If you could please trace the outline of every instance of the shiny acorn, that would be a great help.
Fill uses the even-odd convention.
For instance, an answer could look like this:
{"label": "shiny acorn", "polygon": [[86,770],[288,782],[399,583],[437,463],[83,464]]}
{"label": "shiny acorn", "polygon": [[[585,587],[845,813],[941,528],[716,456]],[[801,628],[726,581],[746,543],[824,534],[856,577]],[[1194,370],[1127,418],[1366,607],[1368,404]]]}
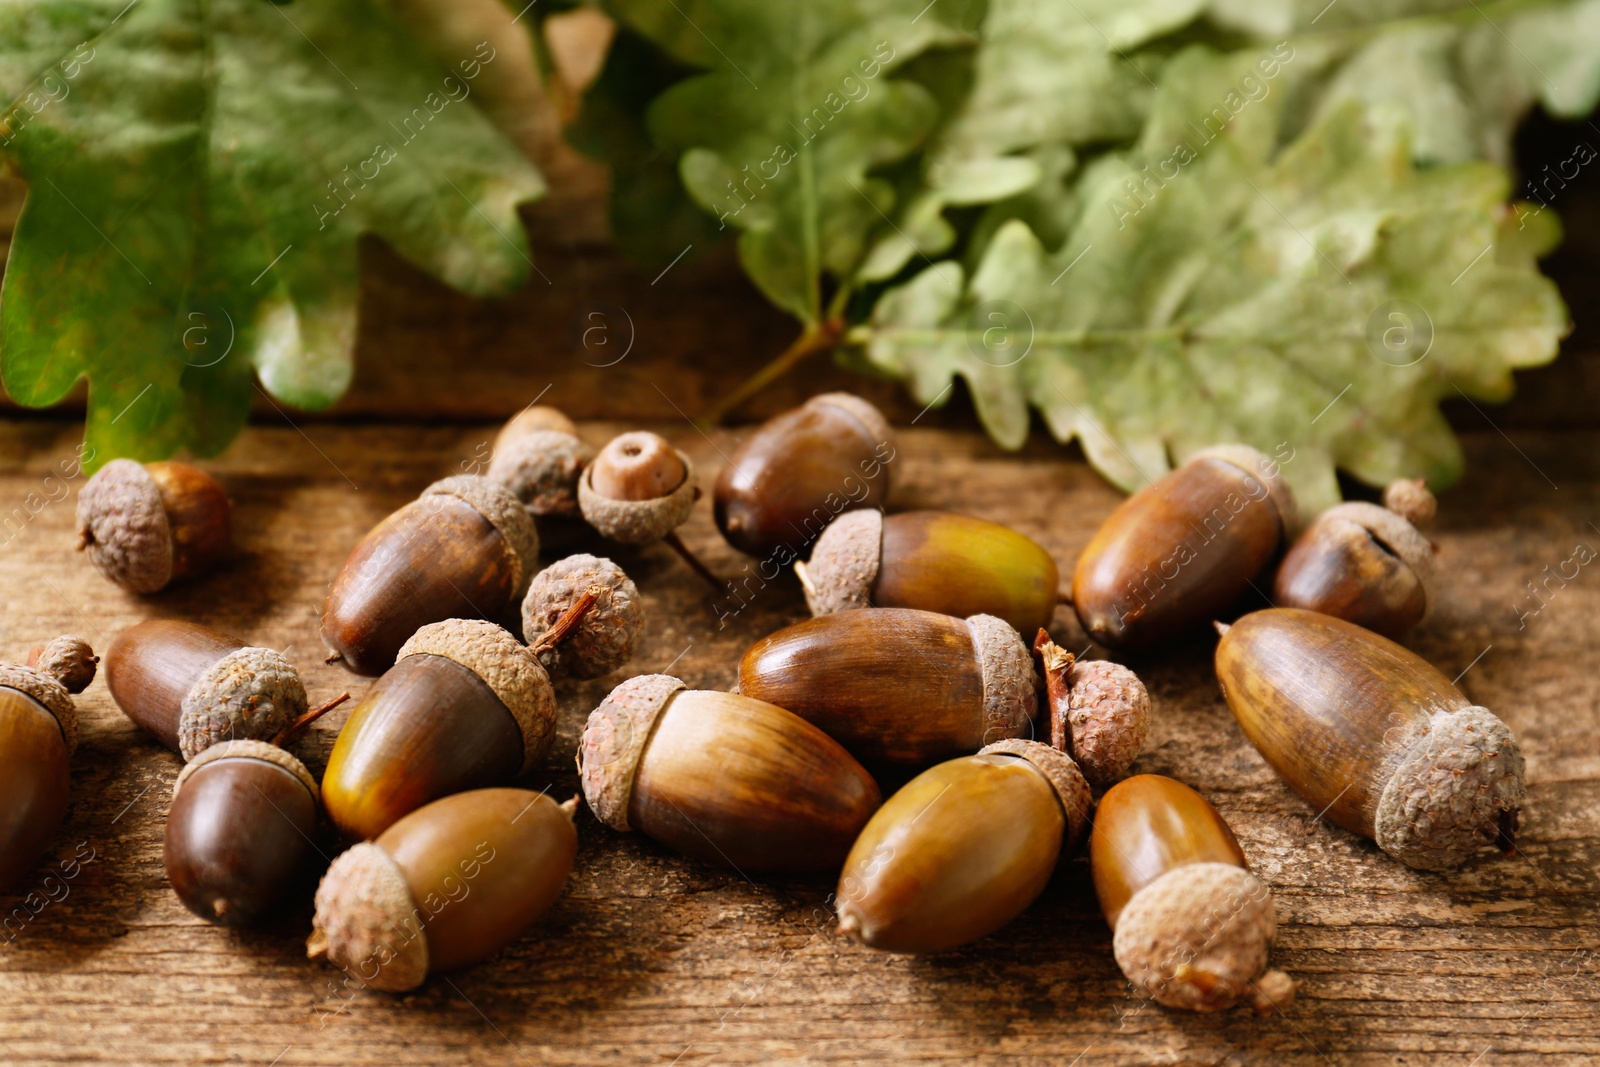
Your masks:
{"label": "shiny acorn", "polygon": [[622,544],[643,545],[663,540],[700,576],[721,593],[723,583],[686,547],[675,531],[689,518],[699,493],[691,460],[659,435],[642,430],[622,434],[608,442],[578,480],[578,499],[583,518],[605,538]]}
{"label": "shiny acorn", "polygon": [[1248,614],[1223,631],[1215,655],[1216,673],[1224,695],[1245,735],[1292,790],[1335,824],[1369,839],[1404,864],[1427,871],[1460,866],[1481,847],[1498,844],[1511,849],[1524,794],[1524,760],[1509,728],[1489,710],[1475,706],[1440,672],[1406,648],[1342,619],[1298,609],[1271,609]]}
{"label": "shiny acorn", "polygon": [[77,546],[106,577],[136,593],[152,594],[172,582],[205,571],[226,555],[231,543],[231,505],[222,487],[207,473],[181,462],[138,463],[128,459],[113,459],[87,481],[80,492],[77,504]]}
{"label": "shiny acorn", "polygon": [[1143,650],[1197,630],[1233,608],[1292,536],[1297,520],[1293,495],[1276,461],[1247,446],[1231,445],[1202,450],[1178,468],[1126,499],[1103,524],[1080,556],[1073,575],[1072,601],[1083,628],[1093,640],[1112,649]]}
{"label": "shiny acorn", "polygon": [[940,511],[914,511],[886,516],[872,509],[842,514],[821,534],[808,562],[794,564],[814,616],[851,608],[882,607],[916,608],[959,617],[982,614],[1001,618],[1020,632],[1031,632],[1050,623],[1060,598],[1058,568],[1048,552],[1032,540],[1004,525],[973,517]]}
{"label": "shiny acorn", "polygon": [[1045,629],[1038,630],[1033,649],[1046,690],[1049,745],[1072,756],[1090,784],[1101,789],[1123,777],[1140,752],[1147,737],[1150,723],[1150,698],[1140,678],[1128,667],[1107,661],[1080,661],[1052,641]]}
{"label": "shiny acorn", "polygon": [[531,405],[508,421],[496,437],[487,476],[512,492],[535,521],[541,540],[547,546],[575,541],[583,526],[577,498],[577,483],[584,470],[595,457],[594,449],[582,440],[573,421],[555,408]]}
{"label": "shiny acorn", "polygon": [[599,820],[618,831],[636,830],[667,846],[701,860],[743,872],[807,872],[836,870],[882,797],[874,780],[839,744],[811,724],[777,706],[737,694],[688,690],[680,679],[664,675],[644,675],[619,684],[590,715],[579,743],[578,766],[586,799]]}
{"label": "shiny acorn", "polygon": [[1031,737],[1036,709],[1036,678],[1030,652],[1015,630],[1001,620],[984,614],[964,619],[913,609],[872,608],[842,611],[793,624],[757,642],[746,651],[739,665],[739,692],[778,705],[817,725],[862,761],[922,765],[971,752],[1005,738]]}
{"label": "shiny acorn", "polygon": [[719,474],[712,496],[715,522],[731,546],[749,556],[766,559],[782,552],[793,561],[841,511],[882,508],[890,489],[890,465],[896,454],[891,427],[877,408],[857,395],[840,392],[817,395],[801,406],[770,419],[743,440]]}
{"label": "shiny acorn", "polygon": [[495,788],[461,793],[435,801],[405,816],[372,842],[359,843],[335,859],[316,890],[314,930],[307,942],[308,958],[326,958],[358,983],[387,992],[404,992],[420,986],[427,976],[477,963],[520,938],[557,900],[566,882],[578,847],[573,820],[577,798],[561,804],[542,794],[519,789]]}
{"label": "shiny acorn", "polygon": [[939,953],[984,937],[1012,921],[1041,893],[1055,869],[1060,855],[1075,848],[1089,822],[1090,788],[1071,757],[1040,743],[1011,738],[986,747],[976,754],[945,762],[923,772],[886,801],[863,830],[845,862],[836,897],[840,931],[872,948],[901,953]]}
{"label": "shiny acorn", "polygon": [[1288,1005],[1300,983],[1266,966],[1277,928],[1271,889],[1247,869],[1246,860],[1229,825],[1199,793],[1172,779],[1157,775],[1138,775],[1118,783],[1103,796],[1097,809],[1089,848],[1094,885],[1105,917],[1114,934],[1113,947],[1118,964],[1139,993],[1171,1008],[1214,1012],[1247,1002],[1261,1015]]}
{"label": "shiny acorn", "polygon": [[357,545],[331,586],[321,623],[322,637],[333,653],[328,662],[340,662],[359,675],[378,676],[394,664],[400,647],[422,626],[452,618],[498,617],[508,606],[519,603],[538,567],[539,540],[535,525],[521,501],[497,481],[473,475],[457,475],[432,484],[416,500],[388,516]]}

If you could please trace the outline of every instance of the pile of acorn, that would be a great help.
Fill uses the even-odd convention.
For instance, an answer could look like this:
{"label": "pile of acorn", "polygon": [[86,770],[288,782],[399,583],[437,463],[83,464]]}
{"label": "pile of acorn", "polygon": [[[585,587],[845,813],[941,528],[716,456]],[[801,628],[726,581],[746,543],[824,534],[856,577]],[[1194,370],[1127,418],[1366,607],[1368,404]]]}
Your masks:
{"label": "pile of acorn", "polygon": [[[1094,641],[1114,650],[1148,650],[1206,629],[1274,571],[1275,607],[1217,624],[1216,677],[1245,735],[1310,807],[1417,869],[1450,869],[1488,845],[1509,848],[1523,795],[1521,754],[1509,730],[1422,659],[1391,640],[1430,610],[1433,547],[1420,532],[1434,505],[1421,483],[1395,483],[1384,502],[1337,505],[1298,535],[1294,499],[1274,460],[1242,445],[1208,449],[1122,503],[1083,551],[1065,595],[1051,555],[1014,529],[947,512],[883,513],[895,449],[883,416],[858,396],[827,393],[759,427],[734,454],[715,485],[715,521],[732,546],[760,560],[793,563],[813,616],[760,640],[742,656],[735,693],[698,691],[665,674],[623,680],[590,715],[576,755],[584,796],[599,821],[739,872],[838,872],[838,928],[873,949],[938,953],[988,935],[1021,914],[1087,834],[1092,876],[1121,968],[1141,994],[1178,1009],[1285,1006],[1299,984],[1267,965],[1276,926],[1271,890],[1252,874],[1231,829],[1199,793],[1165,776],[1124,777],[1147,737],[1151,702],[1135,673],[1115,662],[1078,660],[1044,629],[1066,601]],[[258,922],[309,891],[323,815],[351,846],[322,873],[308,948],[377,990],[411,990],[429,974],[478,962],[518,937],[558,898],[576,856],[575,805],[507,786],[548,752],[558,708],[552,678],[598,679],[628,662],[645,623],[639,589],[612,560],[579,553],[538,569],[539,543],[569,543],[584,526],[621,545],[667,541],[709,577],[674,535],[699,496],[691,461],[655,433],[624,433],[595,453],[559,412],[530,407],[501,431],[487,475],[446,477],[378,525],[355,549],[332,585],[321,627],[335,662],[377,680],[348,715],[320,783],[284,746],[344,696],[312,709],[296,669],[281,655],[182,621],[147,620],[118,635],[105,655],[106,685],[124,713],[184,759],[168,817],[164,858],[173,890],[197,916],[230,925]],[[80,546],[107,576],[142,594],[202,570],[228,550],[229,502],[213,479],[185,464],[112,461],[84,486],[78,504]],[[97,658],[83,641],[65,636],[0,672],[0,889],[35,866],[65,812],[76,694],[93,680]],[[885,801],[865,765],[922,772]],[[521,604],[521,638],[492,621]]]}

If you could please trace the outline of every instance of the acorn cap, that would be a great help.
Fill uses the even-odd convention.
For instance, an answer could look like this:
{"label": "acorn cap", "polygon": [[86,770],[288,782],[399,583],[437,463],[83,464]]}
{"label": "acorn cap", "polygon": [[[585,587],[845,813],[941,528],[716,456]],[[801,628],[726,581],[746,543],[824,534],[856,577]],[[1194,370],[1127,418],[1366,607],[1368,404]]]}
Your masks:
{"label": "acorn cap", "polygon": [[883,513],[875,509],[858,509],[845,512],[832,520],[819,536],[806,563],[796,562],[794,569],[802,584],[808,606],[815,617],[843,610],[872,607],[871,594],[879,572],[882,550]]}
{"label": "acorn cap", "polygon": [[1392,509],[1365,502],[1357,501],[1342,503],[1329,508],[1317,518],[1316,525],[1349,522],[1360,527],[1403,561],[1416,577],[1424,592],[1424,619],[1430,614],[1434,605],[1434,551],[1432,543],[1409,521]]}
{"label": "acorn cap", "polygon": [[413,655],[435,655],[454,661],[478,676],[496,695],[516,721],[524,742],[524,772],[539,760],[547,750],[554,734],[556,703],[549,677],[534,655],[507,630],[486,620],[451,619],[421,627],[399,650],[397,662]]}
{"label": "acorn cap", "polygon": [[1415,745],[1384,788],[1376,811],[1374,839],[1383,850],[1411,867],[1426,870],[1444,870],[1462,865],[1477,849],[1505,837],[1508,847],[1525,797],[1523,756],[1510,729],[1495,715],[1483,707],[1471,706],[1458,710],[1433,712],[1428,736]]}
{"label": "acorn cap", "polygon": [[65,687],[53,677],[33,668],[20,665],[0,663],[0,688],[13,689],[31,698],[44,707],[55,718],[62,733],[69,755],[75,752],[78,740],[78,724],[75,703]]}
{"label": "acorn cap", "polygon": [[674,449],[685,470],[684,478],[672,492],[657,498],[642,500],[616,500],[599,494],[592,487],[593,465],[586,467],[578,482],[578,499],[583,518],[603,536],[618,543],[640,545],[660,540],[687,520],[691,513],[697,494],[693,464],[681,450]]}
{"label": "acorn cap", "polygon": [[275,649],[249,646],[235,649],[216,661],[195,681],[181,703],[178,733],[180,754],[187,761],[219,742],[240,739],[272,739],[308,710],[307,694],[295,668]]}
{"label": "acorn cap", "polygon": [[578,514],[577,483],[583,471],[595,456],[595,450],[573,434],[550,430],[535,430],[512,437],[496,447],[487,474],[489,478],[505,486],[523,505],[531,516],[574,516]]}
{"label": "acorn cap", "polygon": [[1213,458],[1232,464],[1258,480],[1265,486],[1268,498],[1272,503],[1280,521],[1281,533],[1286,542],[1294,538],[1298,525],[1298,507],[1292,490],[1282,475],[1280,463],[1254,448],[1241,444],[1224,444],[1203,449],[1189,457],[1188,462],[1202,458]]}
{"label": "acorn cap", "polygon": [[878,443],[892,442],[892,431],[888,422],[877,407],[858,395],[841,391],[816,395],[806,402],[806,406],[828,405],[842,410],[860,424],[866,436]]}
{"label": "acorn cap", "polygon": [[420,496],[451,495],[466,502],[497,530],[511,551],[513,559],[513,597],[520,600],[538,566],[539,541],[537,530],[526,509],[510,490],[496,481],[478,475],[456,475],[437,481],[426,488]]}
{"label": "acorn cap", "polygon": [[575,554],[558,561],[536,575],[522,604],[523,638],[531,645],[590,589],[597,589],[597,599],[572,632],[554,646],[539,651],[538,658],[549,674],[589,680],[609,673],[629,661],[644,624],[643,601],[635,584],[614,561],[589,554]]}
{"label": "acorn cap", "polygon": [[665,674],[637,676],[616,686],[589,717],[579,742],[577,762],[585,798],[598,820],[619,831],[630,831],[627,815],[635,773],[657,717],[677,693],[687,687],[682,680]]}
{"label": "acorn cap", "polygon": [[1271,891],[1261,880],[1242,867],[1224,863],[1204,862],[1183,865],[1167,871],[1134,894],[1119,916],[1113,942],[1115,959],[1133,986],[1165,1006],[1197,1011],[1220,1011],[1246,1001],[1260,1014],[1289,1005],[1299,984],[1280,971],[1266,969],[1277,927]]}
{"label": "acorn cap", "polygon": [[1383,506],[1399,515],[1413,526],[1418,528],[1431,522],[1437,514],[1437,501],[1433,493],[1427,489],[1425,479],[1401,479],[1390,483],[1384,490],[1382,496]]}
{"label": "acorn cap", "polygon": [[259,740],[249,739],[220,742],[206,749],[184,765],[173,786],[172,795],[175,799],[182,787],[198,768],[223,759],[252,759],[270,763],[283,769],[295,777],[306,787],[314,802],[320,802],[320,793],[316,780],[300,760],[278,745]]}
{"label": "acorn cap", "polygon": [[1032,736],[1033,723],[1037,708],[1036,677],[1032,655],[1016,630],[1003,620],[989,615],[972,615],[965,620],[971,632],[983,683],[983,706],[986,741]]}
{"label": "acorn cap", "polygon": [[315,895],[314,931],[306,943],[309,958],[324,957],[366,986],[389,992],[405,992],[421,985],[428,973],[429,955],[426,935],[418,920],[418,911],[403,874],[392,858],[374,843],[360,842],[336,858],[324,876]]}
{"label": "acorn cap", "polygon": [[1051,784],[1061,805],[1066,822],[1061,851],[1064,858],[1080,843],[1089,826],[1092,807],[1092,799],[1089,785],[1077,763],[1068,755],[1046,744],[1020,738],[1010,738],[985,746],[978,754],[1000,753],[1018,756],[1033,765]]}
{"label": "acorn cap", "polygon": [[88,641],[78,635],[68,634],[56,637],[29,654],[30,665],[58,681],[72,694],[80,693],[92,683],[99,660]]}
{"label": "acorn cap", "polygon": [[1123,775],[1136,759],[1148,735],[1151,705],[1148,691],[1136,674],[1125,666],[1107,660],[1076,661],[1067,675],[1069,700],[1067,732],[1071,740],[1071,752],[1088,779],[1097,786],[1109,785]]}
{"label": "acorn cap", "polygon": [[156,480],[142,464],[129,459],[113,459],[91,478],[79,492],[76,514],[79,547],[87,552],[93,564],[112,580],[138,593],[151,594],[167,585],[172,576],[174,543],[168,518]]}

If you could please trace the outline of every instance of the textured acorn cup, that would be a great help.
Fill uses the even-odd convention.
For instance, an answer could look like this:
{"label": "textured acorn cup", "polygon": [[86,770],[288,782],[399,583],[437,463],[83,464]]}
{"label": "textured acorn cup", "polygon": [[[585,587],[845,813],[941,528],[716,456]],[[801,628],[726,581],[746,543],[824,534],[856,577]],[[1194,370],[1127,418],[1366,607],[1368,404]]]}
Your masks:
{"label": "textured acorn cup", "polygon": [[1485,845],[1511,847],[1524,791],[1522,755],[1511,731],[1492,712],[1471,703],[1444,675],[1404,647],[1342,619],[1296,609],[1272,609],[1248,614],[1226,629],[1214,655],[1219,684],[1245,735],[1292,789],[1335,824],[1370,839],[1404,864],[1427,871],[1458,867]]}
{"label": "textured acorn cup", "polygon": [[579,482],[579,503],[584,518],[605,538],[624,544],[647,544],[664,538],[690,517],[696,494],[692,461],[656,434],[638,431],[622,434],[607,444],[585,471]]}
{"label": "textured acorn cup", "polygon": [[842,392],[817,395],[799,407],[769,419],[743,441],[720,472],[713,493],[713,517],[728,543],[741,552],[764,560],[786,551],[793,560],[841,510],[882,508],[890,489],[889,465],[896,454],[891,429],[879,410],[861,397]]}
{"label": "textured acorn cup", "polygon": [[317,855],[318,791],[315,779],[299,760],[275,744],[252,740],[224,742],[207,749],[185,765],[176,782],[166,824],[164,856],[169,883],[189,911],[208,921],[238,926],[253,925],[276,914],[295,899],[298,891],[309,890],[309,876]]}
{"label": "textured acorn cup", "polygon": [[577,481],[594,456],[594,450],[579,437],[572,421],[554,408],[535,406],[523,410],[506,424],[497,436],[487,476],[505,486],[522,503],[537,524],[542,542],[571,542],[582,524],[577,498]]}
{"label": "textured acorn cup", "polygon": [[69,800],[69,763],[77,741],[77,709],[66,688],[54,677],[30,667],[0,663],[0,893],[9,891],[35,869],[58,830]]}
{"label": "textured acorn cup", "polygon": [[818,540],[808,563],[795,565],[813,615],[870,606],[914,608],[960,617],[983,614],[999,617],[1021,632],[1030,632],[1051,622],[1059,599],[1059,572],[1051,555],[1034,541],[1008,527],[974,517],[938,511],[916,511],[886,516],[876,511],[854,511],[838,517]]}
{"label": "textured acorn cup", "polygon": [[1046,630],[1038,630],[1033,647],[1046,687],[1050,746],[1071,755],[1091,784],[1102,789],[1122,777],[1137,757],[1147,737],[1150,723],[1150,700],[1146,688],[1136,674],[1125,666],[1107,661],[1080,661],[1050,640]]}
{"label": "textured acorn cup", "polygon": [[1142,774],[1121,782],[1106,793],[1097,809],[1090,844],[1091,869],[1100,905],[1114,933],[1114,954],[1124,973],[1140,992],[1169,1007],[1200,1011],[1224,1010],[1244,1001],[1261,1014],[1288,1006],[1299,983],[1266,965],[1277,927],[1271,890],[1247,869],[1247,862],[1230,827],[1200,794],[1171,778]]}
{"label": "textured acorn cup", "polygon": [[323,778],[322,793],[327,815],[340,832],[350,839],[373,839],[405,815],[442,796],[507,783],[542,757],[552,740],[557,705],[548,676],[532,652],[505,629],[483,620],[449,620],[421,628],[401,650],[397,661],[355,706],[335,743]]}
{"label": "textured acorn cup", "polygon": [[1410,523],[1390,509],[1363,502],[1349,502],[1328,509],[1297,539],[1278,568],[1273,597],[1277,606],[1306,609],[1336,616],[1387,636],[1397,636],[1425,619],[1432,607],[1433,545]]}
{"label": "textured acorn cup", "polygon": [[307,693],[294,667],[276,650],[251,646],[197,624],[175,620],[147,620],[119,633],[106,652],[105,679],[114,701],[129,718],[187,761],[217,743],[232,740],[272,740],[307,713]]}
{"label": "textured acorn cup", "polygon": [[155,593],[173,581],[202,572],[227,554],[231,540],[231,506],[223,489],[211,476],[189,465],[176,462],[159,462],[143,465],[128,459],[113,459],[87,481],[80,492],[77,505],[78,546],[100,571],[113,581],[139,594]]}
{"label": "textured acorn cup", "polygon": [[1090,788],[1071,758],[1047,745],[1013,738],[984,748],[980,753],[942,763],[922,773],[890,798],[868,822],[846,860],[836,897],[841,931],[874,948],[899,953],[932,953],[948,950],[986,936],[1013,920],[1039,895],[1053,873],[1060,855],[1075,848],[1089,822]]}
{"label": "textured acorn cup", "polygon": [[1113,649],[1145,649],[1198,630],[1234,607],[1292,535],[1298,520],[1293,495],[1273,460],[1252,448],[1236,445],[1202,450],[1180,467],[1126,499],[1103,524],[1080,556],[1073,576],[1072,600],[1082,626],[1093,640]]}
{"label": "textured acorn cup", "polygon": [[586,679],[598,678],[624,665],[631,657],[644,625],[644,603],[635,584],[614,561],[588,554],[577,554],[558,561],[535,575],[521,608],[524,638],[531,645],[553,628],[585,593],[593,591],[597,599],[575,627],[558,642],[539,648],[536,654],[549,675]]}
{"label": "textured acorn cup", "polygon": [[519,789],[496,788],[461,793],[432,802],[398,821],[373,842],[359,843],[335,859],[317,890],[313,932],[306,945],[309,958],[326,958],[361,984],[384,991],[402,992],[419,987],[428,975],[477,963],[519,938],[560,897],[578,846],[573,820],[577,798],[560,804],[541,794]]}
{"label": "textured acorn cup", "polygon": [[539,541],[535,526],[521,502],[500,483],[473,475],[458,475],[432,484],[419,498],[385,518],[357,546],[334,581],[322,616],[322,635],[337,660],[359,675],[377,676],[393,665],[401,646],[421,627],[448,619],[494,617],[521,600],[537,568]]}
{"label": "textured acorn cup", "polygon": [[686,690],[681,680],[665,675],[645,675],[619,684],[589,717],[579,745],[578,764],[586,799],[600,821],[620,831],[636,830],[669,847],[706,862],[744,872],[803,872],[836,870],[882,797],[874,780],[840,745],[814,726],[779,707],[736,694]]}
{"label": "textured acorn cup", "polygon": [[88,642],[83,637],[68,634],[60,636],[30,650],[26,664],[59,681],[70,694],[82,693],[94,679],[99,659]]}
{"label": "textured acorn cup", "polygon": [[964,620],[928,611],[879,608],[842,611],[793,624],[755,643],[742,657],[739,670],[739,692],[783,707],[820,727],[859,759],[916,765],[969,753],[1004,738],[1031,737],[1036,709],[1036,679],[1030,652],[1015,630],[997,618],[979,615]]}

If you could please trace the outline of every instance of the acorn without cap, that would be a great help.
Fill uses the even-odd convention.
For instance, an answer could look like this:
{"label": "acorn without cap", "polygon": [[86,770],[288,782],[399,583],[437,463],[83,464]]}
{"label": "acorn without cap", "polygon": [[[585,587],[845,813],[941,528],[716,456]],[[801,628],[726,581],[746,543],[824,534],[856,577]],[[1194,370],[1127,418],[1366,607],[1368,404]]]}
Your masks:
{"label": "acorn without cap", "polygon": [[835,870],[882,797],[873,779],[838,743],[811,724],[777,706],[736,694],[688,690],[682,680],[664,675],[643,675],[622,683],[591,713],[580,740],[578,762],[585,797],[599,820],[619,831],[635,830],[700,860],[746,872],[803,872]]}
{"label": "acorn without cap", "polygon": [[820,536],[807,563],[794,564],[814,616],[851,608],[880,607],[916,608],[961,617],[983,614],[1000,617],[1020,632],[1031,632],[1050,623],[1060,597],[1058,568],[1048,551],[1010,527],[978,518],[941,511],[914,511],[886,516],[873,509],[842,514]]}
{"label": "acorn without cap", "polygon": [[204,571],[226,555],[231,541],[231,506],[222,487],[207,473],[181,462],[138,463],[128,459],[113,459],[81,488],[77,504],[78,550],[85,551],[96,567],[113,581],[139,594],[155,593],[173,581]]}
{"label": "acorn without cap", "polygon": [[505,486],[520,501],[538,526],[541,540],[549,544],[571,542],[583,525],[577,499],[577,481],[596,454],[578,435],[575,424],[557,409],[535,405],[524,409],[506,423],[495,440],[487,477]]}
{"label": "acorn without cap", "polygon": [[1489,710],[1475,706],[1440,672],[1406,648],[1342,619],[1298,609],[1270,609],[1246,615],[1224,631],[1215,653],[1216,673],[1224,695],[1247,738],[1292,789],[1331,821],[1376,843],[1401,862],[1426,871],[1460,866],[1481,847],[1498,844],[1510,849],[1524,795],[1522,754],[1509,728]]}
{"label": "acorn without cap", "polygon": [[575,554],[550,565],[536,575],[521,606],[523,637],[531,644],[539,644],[540,637],[555,627],[583,594],[591,591],[596,599],[575,627],[558,642],[544,642],[536,654],[549,675],[581,679],[594,679],[617,669],[630,659],[644,625],[643,600],[635,584],[614,561],[588,554]]}
{"label": "acorn without cap", "polygon": [[755,643],[739,661],[739,692],[783,707],[820,727],[861,760],[921,764],[972,752],[1001,739],[1031,736],[1036,708],[1036,679],[1031,654],[1015,630],[998,618],[979,614],[966,619],[910,609],[874,608],[842,611],[793,624]]}

